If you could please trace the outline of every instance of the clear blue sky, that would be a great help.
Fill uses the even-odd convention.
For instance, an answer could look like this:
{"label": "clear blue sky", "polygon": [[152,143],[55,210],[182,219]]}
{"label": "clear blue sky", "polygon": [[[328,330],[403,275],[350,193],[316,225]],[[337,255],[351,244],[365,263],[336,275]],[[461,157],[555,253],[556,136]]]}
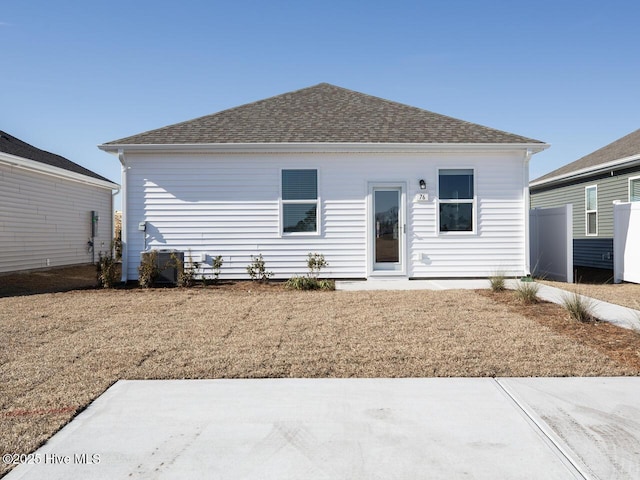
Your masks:
{"label": "clear blue sky", "polygon": [[638,34],[640,11],[637,1],[545,0],[522,2],[515,0],[370,1],[334,0],[313,1],[121,0],[0,0],[0,129],[38,147],[66,157],[119,183],[120,169],[116,158],[97,149],[98,144],[304,87],[325,82],[544,141],[552,148],[533,157],[530,174],[532,179],[591,152],[640,127],[640,40]]}

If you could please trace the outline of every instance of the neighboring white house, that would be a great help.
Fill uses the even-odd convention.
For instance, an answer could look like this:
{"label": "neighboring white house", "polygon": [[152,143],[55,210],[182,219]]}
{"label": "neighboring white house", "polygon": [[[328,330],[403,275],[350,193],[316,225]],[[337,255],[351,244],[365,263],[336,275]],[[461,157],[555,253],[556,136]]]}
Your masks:
{"label": "neighboring white house", "polygon": [[330,264],[324,275],[335,278],[364,278],[376,276],[425,277],[486,277],[498,271],[511,275],[529,274],[528,215],[529,157],[549,146],[545,143],[327,84],[318,85],[100,145],[100,149],[117,155],[122,165],[124,263],[123,280],[136,280],[141,251],[152,249],[176,249],[209,267],[212,256],[223,255],[222,278],[247,278],[246,268],[253,255],[262,254],[269,270],[282,279],[306,272],[307,253],[322,253]]}
{"label": "neighboring white house", "polygon": [[112,235],[112,191],[119,189],[119,185],[78,165],[63,157],[36,148],[0,130],[0,272],[8,272],[66,265],[90,263],[98,259],[99,252],[109,252]]}

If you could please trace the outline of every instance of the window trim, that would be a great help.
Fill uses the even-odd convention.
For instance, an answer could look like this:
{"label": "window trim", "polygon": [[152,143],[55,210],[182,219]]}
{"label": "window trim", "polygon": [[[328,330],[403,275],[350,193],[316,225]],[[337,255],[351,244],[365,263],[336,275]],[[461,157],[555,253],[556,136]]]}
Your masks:
{"label": "window trim", "polygon": [[[317,237],[321,235],[321,208],[320,185],[320,169],[316,167],[288,167],[279,169],[279,192],[278,196],[279,210],[278,227],[279,237]],[[283,171],[290,170],[314,170],[316,173],[316,199],[288,200],[283,200]],[[315,204],[316,208],[316,230],[305,232],[284,232],[284,204]]]}
{"label": "window trim", "polygon": [[[478,224],[477,220],[478,216],[477,209],[477,181],[476,168],[469,166],[457,166],[455,167],[447,166],[445,167],[437,167],[436,172],[437,197],[436,204],[436,232],[437,236],[464,236],[477,235],[478,229]],[[469,199],[440,199],[440,172],[446,170],[471,170],[473,177],[473,198]],[[460,204],[459,203],[472,204],[472,230],[468,231],[441,231],[440,226],[440,205],[443,204]]]}
{"label": "window trim", "polygon": [[[599,227],[598,202],[598,188],[597,184],[593,185],[585,186],[585,235],[591,237],[598,236]],[[588,193],[590,189],[595,189],[595,209],[588,210]],[[589,214],[595,214],[595,233],[589,233]]]}
{"label": "window trim", "polygon": [[637,176],[633,177],[629,177],[628,180],[628,201],[631,202],[640,202],[640,199],[636,200],[632,200],[632,190],[631,185],[632,187],[632,182],[638,182],[640,185],[640,176]]}

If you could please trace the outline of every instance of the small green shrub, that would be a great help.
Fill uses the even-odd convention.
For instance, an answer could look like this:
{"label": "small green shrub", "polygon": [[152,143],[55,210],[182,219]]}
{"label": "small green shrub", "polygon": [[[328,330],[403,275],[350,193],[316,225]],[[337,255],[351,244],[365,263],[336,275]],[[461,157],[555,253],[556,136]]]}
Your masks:
{"label": "small green shrub", "polygon": [[294,276],[285,283],[286,288],[294,290],[335,290],[335,283],[333,280],[323,279],[320,280],[309,276]]}
{"label": "small green shrub", "polygon": [[539,286],[537,283],[529,281],[518,282],[515,292],[516,297],[521,301],[526,304],[533,304],[538,302],[537,295],[539,290]]}
{"label": "small green shrub", "polygon": [[267,282],[273,276],[273,272],[267,271],[265,264],[262,254],[259,254],[257,257],[251,256],[251,262],[246,268],[248,274],[253,281]]}
{"label": "small green shrub", "polygon": [[117,267],[118,263],[112,255],[102,255],[101,253],[98,263],[96,264],[97,270],[97,279],[100,285],[104,288],[113,288],[118,281],[117,274]]}
{"label": "small green shrub", "polygon": [[119,236],[113,239],[111,243],[111,245],[112,251],[116,261],[121,261],[122,257],[122,240],[120,234]]}
{"label": "small green shrub", "polygon": [[177,270],[177,285],[181,287],[191,287],[195,284],[196,274],[200,266],[198,262],[193,262],[191,251],[189,249],[187,262],[183,262],[177,254],[173,253],[171,255],[171,263]]}
{"label": "small green shrub", "polygon": [[331,290],[331,291],[335,290],[335,282],[334,280],[324,279],[320,279],[322,280],[318,280],[318,286],[320,290]]}
{"label": "small green shrub", "polygon": [[595,318],[592,312],[593,308],[593,302],[588,297],[584,297],[575,292],[574,293],[566,295],[562,298],[562,305],[568,312],[572,319],[582,322],[591,322],[595,320]]}
{"label": "small green shrub", "polygon": [[506,289],[505,282],[505,277],[504,273],[500,272],[496,272],[495,274],[489,277],[490,285],[492,292],[501,292]]}
{"label": "small green shrub", "polygon": [[328,266],[323,254],[313,253],[309,253],[307,259],[307,265],[309,269],[309,277],[315,278],[317,279],[322,269],[323,268]]}
{"label": "small green shrub", "polygon": [[306,276],[295,276],[291,278],[286,282],[285,287],[290,289],[301,290],[335,290],[335,282],[331,280],[319,280],[318,278],[321,270],[328,265],[323,254],[313,253],[309,253],[307,257],[307,266],[309,270]]}
{"label": "small green shrub", "polygon": [[212,267],[214,283],[218,281],[222,265],[223,265],[223,259],[221,255],[212,258]]}
{"label": "small green shrub", "polygon": [[310,290],[318,288],[313,284],[312,279],[306,276],[293,276],[285,282],[285,287],[289,289],[298,290]]}
{"label": "small green shrub", "polygon": [[157,265],[158,252],[155,249],[142,254],[141,264],[138,268],[139,279],[138,277],[139,286],[143,288],[151,288],[155,283],[158,278],[160,271]]}

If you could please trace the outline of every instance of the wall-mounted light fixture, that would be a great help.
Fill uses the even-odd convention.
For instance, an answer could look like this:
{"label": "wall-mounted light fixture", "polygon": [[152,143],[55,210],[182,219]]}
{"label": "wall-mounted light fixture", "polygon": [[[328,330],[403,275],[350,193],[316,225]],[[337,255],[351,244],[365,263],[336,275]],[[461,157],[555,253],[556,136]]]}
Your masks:
{"label": "wall-mounted light fixture", "polygon": [[419,182],[419,186],[421,190],[426,190],[426,183],[424,179],[420,179]]}

